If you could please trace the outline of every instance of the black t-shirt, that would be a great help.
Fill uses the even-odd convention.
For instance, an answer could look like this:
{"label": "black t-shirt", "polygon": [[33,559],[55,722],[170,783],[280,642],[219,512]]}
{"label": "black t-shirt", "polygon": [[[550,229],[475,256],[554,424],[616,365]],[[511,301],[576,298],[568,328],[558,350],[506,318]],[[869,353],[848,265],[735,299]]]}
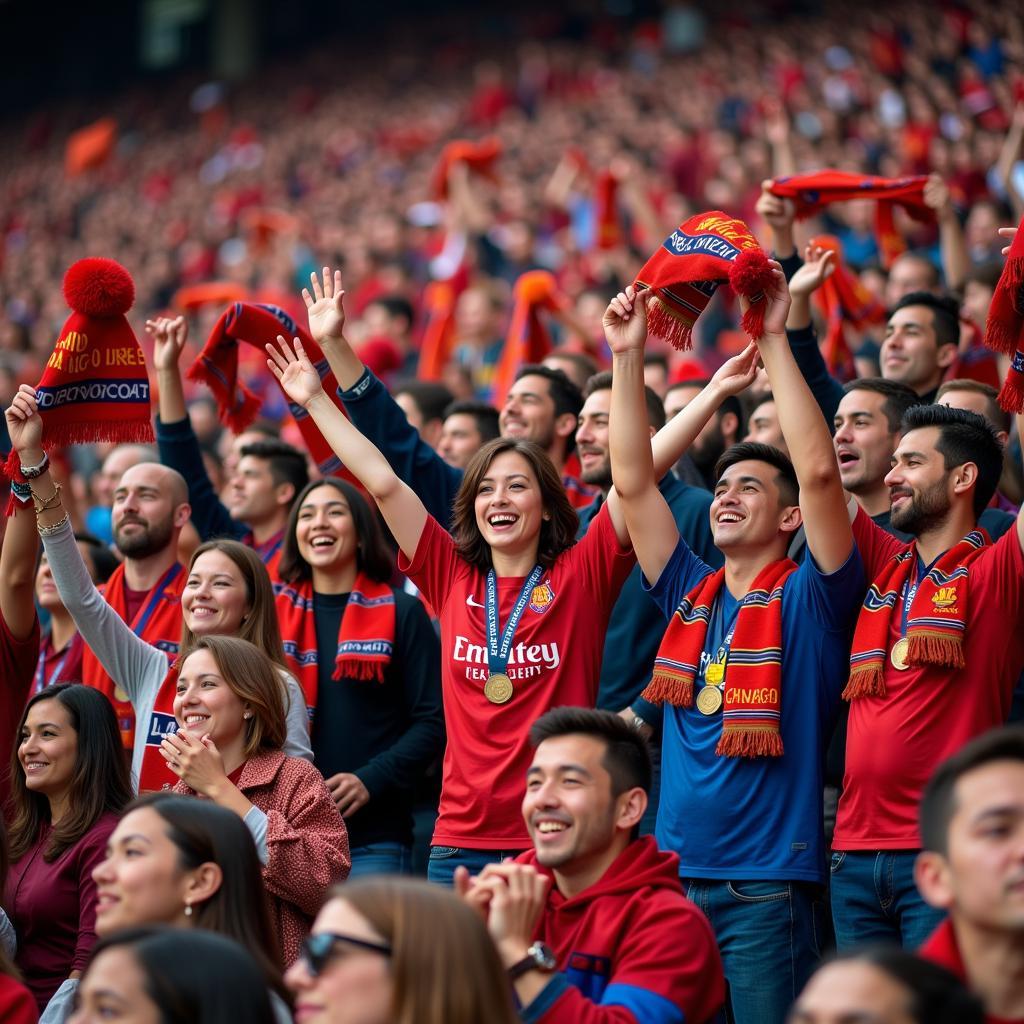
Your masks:
{"label": "black t-shirt", "polygon": [[331,652],[319,658],[317,705],[311,740],[316,763],[326,780],[339,773],[354,773],[368,789],[371,801],[346,820],[352,848],[379,842],[412,843],[412,795],[415,782],[444,748],[444,729],[441,697],[439,641],[420,601],[397,590],[394,652],[382,682],[349,678],[333,679],[339,631],[349,595],[313,594],[318,652]]}

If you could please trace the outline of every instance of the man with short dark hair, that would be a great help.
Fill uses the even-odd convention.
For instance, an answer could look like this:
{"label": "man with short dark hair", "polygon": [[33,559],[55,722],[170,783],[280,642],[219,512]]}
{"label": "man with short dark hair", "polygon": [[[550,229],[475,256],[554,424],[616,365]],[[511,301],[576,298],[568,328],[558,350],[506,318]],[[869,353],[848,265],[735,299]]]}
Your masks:
{"label": "man with short dark hair", "polygon": [[922,790],[934,767],[970,738],[1006,720],[1015,683],[1024,665],[1024,550],[1024,525],[1018,516],[1015,527],[994,543],[975,527],[998,483],[1003,453],[994,429],[978,414],[939,405],[917,405],[906,411],[887,484],[891,499],[891,527],[913,536],[909,545],[886,533],[852,502],[854,536],[867,579],[872,581],[854,634],[850,678],[844,697],[850,702],[845,775],[834,838],[831,883],[833,915],[840,950],[868,941],[899,941],[911,949],[920,944],[936,925],[938,914],[922,900],[913,881],[913,864],[920,846],[916,814]]}
{"label": "man with short dark hair", "polygon": [[781,429],[774,396],[769,392],[763,395],[751,411],[748,421],[748,429],[744,440],[772,446],[785,453],[788,451]]}
{"label": "man with short dark hair", "polygon": [[[710,516],[714,540],[726,560],[718,573],[693,553],[681,537],[659,492],[640,414],[647,296],[637,297],[631,287],[612,301],[606,319],[606,336],[614,357],[611,438],[613,479],[645,579],[668,624],[645,697],[664,706],[661,794],[656,833],[660,846],[678,853],[688,895],[711,919],[729,981],[731,1010],[738,1024],[779,1024],[821,955],[818,924],[826,876],[823,834],[822,761],[848,665],[848,631],[863,592],[863,577],[845,510],[845,500],[828,430],[784,338],[789,294],[777,264],[759,341],[725,363],[702,392],[677,417],[691,440],[698,435],[726,395],[739,393],[753,382],[759,352],[777,400],[781,426],[793,459],[774,448],[747,441],[733,446],[720,458]],[[799,568],[786,558],[787,547],[803,521],[810,554]],[[642,700],[631,707],[643,719],[650,710]]]}
{"label": "man with short dark hair", "polygon": [[448,465],[463,470],[477,450],[484,444],[500,435],[499,412],[487,402],[474,399],[464,399],[451,402],[444,410],[440,439],[437,446],[437,452]]}
{"label": "man with short dark hair", "polygon": [[183,316],[173,319],[163,318],[146,324],[154,339],[154,356],[159,392],[159,413],[155,428],[162,463],[177,470],[187,482],[193,524],[202,541],[218,537],[231,537],[254,547],[274,578],[291,504],[308,481],[307,457],[300,450],[276,438],[255,439],[240,449],[238,463],[229,479],[224,502],[218,497],[207,473],[185,403],[179,360],[187,339],[187,325]]}
{"label": "man with short dark hair", "polygon": [[535,756],[527,774],[523,813],[534,848],[513,861],[489,865],[475,878],[459,867],[455,888],[469,904],[481,912],[511,978],[524,1021],[548,1024],[662,1024],[684,1021],[702,1024],[717,1018],[725,997],[721,963],[708,922],[683,895],[674,854],[661,852],[652,837],[636,838],[650,786],[651,764],[644,740],[614,713],[564,707],[546,713],[530,730]]}
{"label": "man with short dark hair", "polygon": [[422,440],[437,451],[441,435],[445,410],[454,399],[450,390],[442,384],[432,381],[409,380],[400,383],[393,389],[392,394],[397,404],[403,409],[409,422],[417,431]]}
{"label": "man with short dark hair", "polygon": [[950,969],[983,1000],[989,1024],[1008,1024],[1024,1022],[1024,729],[1018,726],[991,731],[975,739],[939,766],[926,787],[919,810],[922,848],[915,865],[915,881],[927,901],[949,915],[919,950],[920,955]]}

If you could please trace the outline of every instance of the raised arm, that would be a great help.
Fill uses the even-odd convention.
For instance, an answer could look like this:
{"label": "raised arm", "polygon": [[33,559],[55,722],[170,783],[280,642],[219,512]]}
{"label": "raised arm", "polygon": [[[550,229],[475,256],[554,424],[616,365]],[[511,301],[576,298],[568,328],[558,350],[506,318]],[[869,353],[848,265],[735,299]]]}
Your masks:
{"label": "raised arm", "polygon": [[37,555],[39,542],[32,506],[18,503],[15,514],[8,519],[0,551],[0,612],[11,636],[18,641],[26,641],[31,637],[36,621],[34,594]]}
{"label": "raised arm", "polygon": [[766,330],[757,344],[776,400],[781,430],[790,452],[800,487],[800,503],[809,549],[820,569],[827,574],[837,570],[847,561],[853,546],[853,538],[837,462],[828,426],[790,350],[785,331],[790,298],[781,268],[775,264],[773,285],[767,294]]}
{"label": "raised arm", "polygon": [[299,339],[295,338],[292,345],[279,335],[277,348],[267,344],[268,365],[291,400],[306,409],[335,453],[366,489],[377,504],[400,548],[408,559],[413,559],[428,515],[423,503],[411,488],[399,478],[380,451],[343,415],[324,392],[319,375],[309,360]]}
{"label": "raised arm", "polygon": [[948,290],[958,292],[963,288],[971,265],[963,229],[953,203],[949,187],[939,174],[932,172],[925,186],[923,196],[925,204],[935,212],[939,228],[940,254],[945,286]]}

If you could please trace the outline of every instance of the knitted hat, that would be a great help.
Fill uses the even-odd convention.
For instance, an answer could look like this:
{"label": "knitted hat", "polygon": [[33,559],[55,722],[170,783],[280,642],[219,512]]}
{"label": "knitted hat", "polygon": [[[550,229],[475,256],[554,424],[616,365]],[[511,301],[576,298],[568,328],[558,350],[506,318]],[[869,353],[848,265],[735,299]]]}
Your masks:
{"label": "knitted hat", "polygon": [[756,341],[762,335],[766,303],[764,294],[773,278],[767,257],[746,225],[720,211],[711,211],[691,217],[680,225],[642,267],[635,280],[636,288],[652,288],[658,296],[648,309],[649,332],[670,341],[677,349],[691,348],[693,325],[721,283],[727,280],[736,293],[745,297],[750,304],[742,322],[743,330]]}
{"label": "knitted hat", "polygon": [[154,441],[151,419],[150,386],[143,353],[125,315],[134,302],[135,288],[129,272],[114,260],[88,257],[73,264],[64,276],[63,295],[72,312],[65,323],[36,390],[43,427],[43,442],[46,447],[99,441],[145,443]]}

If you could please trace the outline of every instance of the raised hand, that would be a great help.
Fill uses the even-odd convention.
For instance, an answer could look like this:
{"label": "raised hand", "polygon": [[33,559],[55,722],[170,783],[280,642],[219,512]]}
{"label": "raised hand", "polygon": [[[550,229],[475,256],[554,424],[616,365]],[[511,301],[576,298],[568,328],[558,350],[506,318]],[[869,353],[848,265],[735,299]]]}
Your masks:
{"label": "raised hand", "polygon": [[[786,342],[786,321],[791,303],[791,298],[781,266],[776,260],[769,261],[772,268],[772,282],[765,290],[765,301],[767,305],[764,318],[764,331],[759,343],[763,344],[781,338]],[[746,312],[749,304],[745,297],[739,296],[741,311]]]}
{"label": "raised hand", "polygon": [[283,336],[277,335],[278,348],[271,344],[266,345],[268,356],[267,364],[290,399],[297,404],[305,408],[315,398],[324,392],[319,374],[308,358],[300,341],[297,337],[293,339],[293,349]]}
{"label": "raised hand", "polygon": [[816,291],[835,270],[836,258],[834,251],[817,246],[807,245],[804,255],[805,262],[789,281],[789,293],[794,297],[806,298]]}
{"label": "raised hand", "polygon": [[319,343],[343,340],[343,331],[345,320],[343,301],[344,293],[340,271],[333,271],[333,277],[329,267],[324,267],[322,273],[322,284],[316,273],[311,274],[312,295],[308,289],[303,289],[302,296],[307,308],[308,322],[311,335]]}
{"label": "raised hand", "polygon": [[792,201],[775,195],[770,191],[771,179],[767,179],[762,182],[761,193],[756,203],[755,210],[769,226],[777,231],[786,231],[791,230],[795,216],[795,208]]}
{"label": "raised hand", "polygon": [[723,397],[740,393],[752,384],[758,374],[758,351],[756,343],[750,342],[743,351],[727,360],[716,372],[710,380]]}
{"label": "raised hand", "polygon": [[228,781],[222,757],[210,735],[198,737],[183,729],[166,737],[161,741],[160,752],[171,769],[189,786],[201,795],[212,797],[214,790]]}
{"label": "raised hand", "polygon": [[43,425],[38,410],[35,390],[30,385],[21,384],[12,401],[11,405],[5,412],[5,419],[12,446],[20,455],[38,455],[40,458],[28,459],[25,464],[36,462],[41,458]]}
{"label": "raised hand", "polygon": [[640,292],[630,284],[625,290],[612,299],[603,316],[603,327],[606,339],[613,354],[621,354],[631,351],[642,351],[647,339],[647,307],[654,295],[652,291]]}
{"label": "raised hand", "polygon": [[955,216],[955,210],[949,186],[938,173],[933,172],[928,177],[923,190],[923,200],[926,206],[932,209],[940,219]]}
{"label": "raised hand", "polygon": [[154,366],[157,371],[173,369],[177,366],[188,337],[188,326],[184,315],[176,318],[165,317],[145,321],[145,329],[154,339]]}
{"label": "raised hand", "polygon": [[1005,256],[1009,255],[1010,249],[1018,229],[1015,227],[1004,227],[998,229],[999,236],[1009,240],[1009,244],[1001,249],[1001,254]]}

